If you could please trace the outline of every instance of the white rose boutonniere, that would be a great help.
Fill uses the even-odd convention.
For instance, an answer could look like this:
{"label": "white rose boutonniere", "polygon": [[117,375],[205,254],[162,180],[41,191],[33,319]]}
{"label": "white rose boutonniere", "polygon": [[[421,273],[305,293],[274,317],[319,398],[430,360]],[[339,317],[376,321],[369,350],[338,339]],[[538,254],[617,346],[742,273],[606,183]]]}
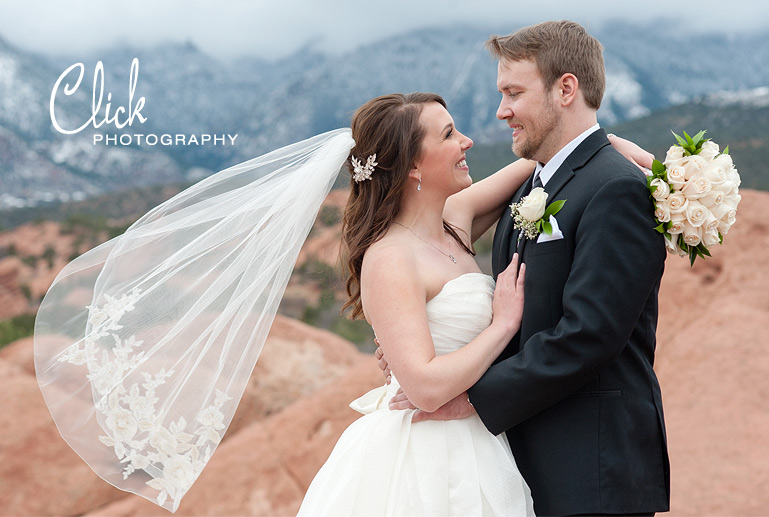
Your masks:
{"label": "white rose boutonniere", "polygon": [[558,213],[567,200],[560,200],[552,202],[550,205],[546,205],[548,195],[542,187],[537,187],[517,203],[510,205],[511,211],[511,216],[514,220],[514,228],[520,230],[519,236],[519,240],[524,237],[531,239],[536,238],[538,234],[543,232],[550,236],[553,231],[552,224],[549,222],[551,217]]}
{"label": "white rose boutonniere", "polygon": [[669,252],[689,257],[692,266],[696,258],[710,256],[709,248],[721,242],[735,220],[737,206],[740,200],[738,192],[740,178],[728,152],[728,147],[720,154],[718,144],[704,138],[705,130],[692,137],[684,131],[684,137],[674,134],[679,144],[669,148],[664,162],[654,161],[651,175],[646,179],[655,211],[656,230],[664,234],[666,246]]}

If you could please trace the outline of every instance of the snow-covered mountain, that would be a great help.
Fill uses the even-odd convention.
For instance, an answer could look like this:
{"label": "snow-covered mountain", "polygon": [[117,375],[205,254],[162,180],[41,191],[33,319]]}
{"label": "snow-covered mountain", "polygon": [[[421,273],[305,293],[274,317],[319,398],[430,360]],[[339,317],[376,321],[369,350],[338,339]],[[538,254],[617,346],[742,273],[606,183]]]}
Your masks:
{"label": "snow-covered mountain", "polygon": [[[465,26],[418,30],[386,39],[340,55],[324,55],[310,45],[289,57],[273,62],[245,58],[231,64],[220,62],[187,43],[163,45],[149,50],[121,46],[88,56],[57,57],[36,55],[0,41],[0,210],[49,201],[76,199],[127,187],[188,181],[283,145],[348,123],[354,108],[375,95],[397,91],[436,91],[444,96],[459,128],[482,144],[509,139],[509,130],[494,117],[499,97],[495,84],[496,66],[482,46],[489,34],[509,32],[512,28],[469,28]],[[608,24],[594,32],[605,46],[607,89],[599,117],[603,124],[611,125],[648,115],[656,110],[697,97],[713,94],[712,102],[740,99],[741,92],[769,86],[769,32],[728,36],[716,34],[683,35],[661,22],[642,26],[621,23]],[[79,127],[91,113],[94,66],[98,60],[104,64],[104,96],[111,92],[112,109],[128,104],[129,71],[134,57],[141,62],[133,102],[144,96],[146,121],[116,130],[113,124],[71,135],[55,132],[48,109],[52,88],[63,71],[73,63],[84,62],[85,75],[75,96],[57,96],[56,116],[68,127]],[[234,145],[94,145],[94,133],[177,135],[238,135]]]}

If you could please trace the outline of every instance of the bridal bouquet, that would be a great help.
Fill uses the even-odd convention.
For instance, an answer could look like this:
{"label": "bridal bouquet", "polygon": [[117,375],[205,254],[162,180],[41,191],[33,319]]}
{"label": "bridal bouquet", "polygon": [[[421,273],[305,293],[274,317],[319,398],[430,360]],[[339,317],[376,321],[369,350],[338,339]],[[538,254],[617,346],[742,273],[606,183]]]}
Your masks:
{"label": "bridal bouquet", "polygon": [[668,252],[688,257],[692,266],[697,257],[710,256],[709,248],[722,242],[736,218],[736,210],[741,198],[738,192],[740,177],[728,152],[728,147],[720,154],[718,144],[708,139],[703,138],[706,131],[702,130],[692,138],[684,131],[684,137],[674,134],[679,144],[670,147],[663,162],[654,159],[651,175],[646,178],[655,209],[656,230],[664,234]]}

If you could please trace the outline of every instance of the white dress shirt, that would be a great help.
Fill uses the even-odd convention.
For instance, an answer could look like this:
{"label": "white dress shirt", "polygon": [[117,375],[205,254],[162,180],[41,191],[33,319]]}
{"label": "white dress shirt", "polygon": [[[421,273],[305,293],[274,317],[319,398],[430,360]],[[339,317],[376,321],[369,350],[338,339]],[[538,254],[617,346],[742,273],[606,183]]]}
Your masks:
{"label": "white dress shirt", "polygon": [[[582,142],[599,128],[599,124],[596,124],[572,140],[557,153],[544,165],[538,162],[535,169],[534,180],[539,176],[542,182],[543,186],[545,186],[565,160],[576,148]],[[563,235],[554,216],[550,216],[549,221],[552,227],[552,233],[549,235],[543,232],[538,236],[537,241],[539,243],[563,239]]]}
{"label": "white dress shirt", "polygon": [[571,141],[557,153],[544,165],[538,162],[535,168],[535,173],[534,178],[540,177],[544,186],[548,181],[555,173],[565,160],[576,148],[579,144],[583,142],[586,138],[599,129],[599,124],[596,124],[582,133]]}

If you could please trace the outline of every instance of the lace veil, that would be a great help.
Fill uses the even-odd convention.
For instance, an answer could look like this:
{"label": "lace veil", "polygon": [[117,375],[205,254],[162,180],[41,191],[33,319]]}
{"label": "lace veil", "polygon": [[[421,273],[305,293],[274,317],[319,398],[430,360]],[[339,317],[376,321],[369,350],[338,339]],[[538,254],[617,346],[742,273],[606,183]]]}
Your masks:
{"label": "lace veil", "polygon": [[35,366],[39,385],[61,435],[100,477],[119,488],[140,495],[173,512],[212,455],[231,420],[264,343],[299,252],[322,203],[354,144],[349,128],[316,136],[222,171],[198,183],[147,213],[124,233],[75,259],[61,271],[41,304],[35,326]]}

